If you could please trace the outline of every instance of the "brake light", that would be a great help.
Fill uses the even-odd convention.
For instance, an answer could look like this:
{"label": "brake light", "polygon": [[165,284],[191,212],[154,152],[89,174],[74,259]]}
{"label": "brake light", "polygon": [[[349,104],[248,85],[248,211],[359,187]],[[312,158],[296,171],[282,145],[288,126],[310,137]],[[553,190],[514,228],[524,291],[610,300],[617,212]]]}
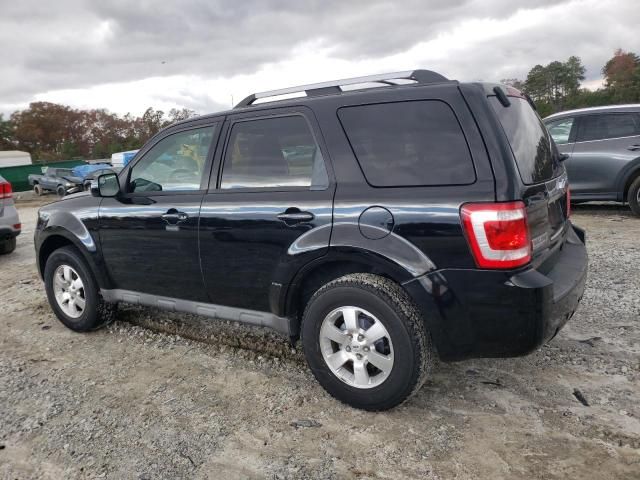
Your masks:
{"label": "brake light", "polygon": [[569,218],[571,213],[571,196],[570,189],[571,188],[567,187],[566,194],[566,200],[567,204],[566,205],[566,217]]}
{"label": "brake light", "polygon": [[4,182],[0,182],[0,199],[7,199],[12,198],[12,187],[10,183],[5,181]]}
{"label": "brake light", "polygon": [[478,267],[490,269],[504,269],[513,268],[524,265],[530,262],[532,253],[531,240],[527,221],[525,205],[520,201],[515,202],[464,204],[461,209],[461,217],[464,229],[475,261]]}

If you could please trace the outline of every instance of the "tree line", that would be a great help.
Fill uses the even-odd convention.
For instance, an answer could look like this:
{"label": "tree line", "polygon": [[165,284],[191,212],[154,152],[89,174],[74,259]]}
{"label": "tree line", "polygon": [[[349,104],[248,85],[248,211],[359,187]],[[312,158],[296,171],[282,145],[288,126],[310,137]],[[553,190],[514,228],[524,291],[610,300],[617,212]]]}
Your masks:
{"label": "tree line", "polygon": [[141,117],[128,114],[120,116],[103,109],[82,110],[63,105],[47,102],[34,102],[26,109],[12,113],[6,121],[0,113],[0,150],[18,150],[30,152],[35,163],[61,160],[110,158],[112,153],[140,148],[144,143],[161,129],[177,121],[194,116],[195,111],[187,109],[172,109],[166,114],[161,110],[147,109]]}
{"label": "tree line", "polygon": [[570,56],[565,62],[553,61],[546,65],[536,65],[528,73],[525,80],[515,79],[504,79],[502,82],[513,86],[528,94],[535,102],[540,116],[544,117],[553,113],[569,109],[606,105],[632,103],[640,102],[640,57],[632,52],[628,52],[618,49],[602,68],[601,72],[604,78],[604,87],[594,90],[581,88],[581,83],[585,78],[586,70],[580,58],[576,56]]}
{"label": "tree line", "polygon": [[[120,116],[103,109],[82,110],[47,102],[33,102],[26,110],[13,112],[6,121],[0,114],[0,150],[20,150],[30,152],[34,161],[52,161],[59,160],[109,158],[112,153],[140,148],[150,138],[161,129],[172,123],[196,115],[192,109],[172,109],[166,114],[161,110],[147,109],[143,115],[138,117],[129,114]],[[543,117],[556,112],[568,109],[613,104],[640,102],[640,57],[634,53],[618,49],[602,68],[604,87],[592,91],[581,86],[586,70],[579,57],[571,56],[564,62],[554,61],[546,65],[536,65],[528,73],[525,79],[505,79],[501,81],[523,91],[536,102],[539,114]]]}

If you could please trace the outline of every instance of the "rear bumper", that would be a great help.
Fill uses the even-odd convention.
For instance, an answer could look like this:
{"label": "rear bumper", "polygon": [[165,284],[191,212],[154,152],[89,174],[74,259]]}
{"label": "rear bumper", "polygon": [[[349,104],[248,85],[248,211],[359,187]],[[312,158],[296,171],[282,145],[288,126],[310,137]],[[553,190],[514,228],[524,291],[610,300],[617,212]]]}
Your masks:
{"label": "rear bumper", "polygon": [[583,230],[573,226],[559,251],[554,254],[553,264],[550,269],[529,269],[516,272],[506,272],[486,270],[440,270],[406,282],[404,286],[421,310],[440,356],[444,360],[457,360],[482,357],[512,357],[529,353],[554,337],[574,313],[584,292],[588,265],[588,261]]}
{"label": "rear bumper", "polygon": [[0,241],[7,240],[18,236],[21,232],[21,228],[14,228],[14,225],[19,225],[20,223],[18,213],[12,202],[10,205],[6,205],[1,209],[2,215],[0,218]]}
{"label": "rear bumper", "polygon": [[18,230],[11,228],[4,227],[0,227],[0,241],[2,241],[17,237],[21,232],[21,230],[17,229]]}

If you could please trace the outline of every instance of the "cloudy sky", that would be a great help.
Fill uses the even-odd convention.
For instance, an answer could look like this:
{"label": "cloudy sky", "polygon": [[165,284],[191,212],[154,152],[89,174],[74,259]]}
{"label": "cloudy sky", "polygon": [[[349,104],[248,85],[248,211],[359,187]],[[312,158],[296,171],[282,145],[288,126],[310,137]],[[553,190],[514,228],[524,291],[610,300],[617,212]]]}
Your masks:
{"label": "cloudy sky", "polygon": [[149,106],[166,110],[175,107],[187,107],[203,113],[224,109],[252,92],[338,78],[417,68],[430,68],[457,80],[497,80],[514,77],[523,78],[533,65],[579,55],[587,68],[587,86],[598,86],[601,68],[617,47],[640,53],[640,11],[637,0],[243,0],[55,0],[0,0],[0,112],[7,113],[26,106],[29,102],[44,100],[85,108],[103,107],[118,113],[140,114]]}

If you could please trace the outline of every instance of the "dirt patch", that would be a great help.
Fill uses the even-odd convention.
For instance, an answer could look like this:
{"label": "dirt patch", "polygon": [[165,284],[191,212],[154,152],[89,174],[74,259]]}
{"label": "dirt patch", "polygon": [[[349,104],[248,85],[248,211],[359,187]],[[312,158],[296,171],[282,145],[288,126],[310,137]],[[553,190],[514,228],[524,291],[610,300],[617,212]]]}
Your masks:
{"label": "dirt patch", "polygon": [[640,254],[640,221],[618,206],[576,207],[573,221],[586,229],[591,264],[586,294],[577,314],[554,341],[526,358],[500,360],[479,360],[439,365],[420,392],[403,406],[385,413],[368,413],[351,409],[330,398],[313,379],[298,348],[292,348],[286,339],[263,329],[134,307],[123,308],[115,325],[94,333],[79,336],[64,328],[51,313],[35,268],[32,240],[38,201],[18,204],[24,231],[13,254],[0,257],[3,283],[0,300],[0,478],[434,478],[636,479],[640,470]]}

